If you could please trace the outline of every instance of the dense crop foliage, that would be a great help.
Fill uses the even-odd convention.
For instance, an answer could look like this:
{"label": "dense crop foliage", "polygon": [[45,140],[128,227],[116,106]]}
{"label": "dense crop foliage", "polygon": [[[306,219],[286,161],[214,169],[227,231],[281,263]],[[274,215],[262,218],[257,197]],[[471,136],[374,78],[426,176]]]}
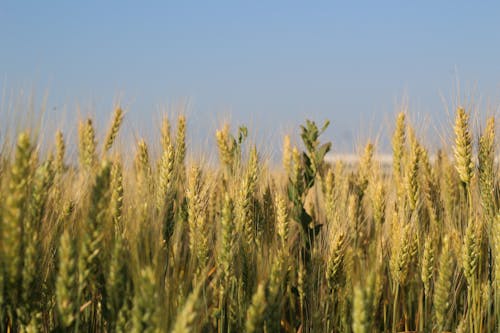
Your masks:
{"label": "dense crop foliage", "polygon": [[216,133],[220,165],[186,161],[186,119],[180,115],[173,130],[167,117],[162,123],[160,152],[154,153],[147,142],[140,139],[133,149],[120,150],[114,146],[124,116],[118,107],[102,144],[90,118],[80,122],[78,129],[78,161],[65,156],[68,145],[62,132],[57,132],[52,150],[39,147],[34,130],[19,133],[15,146],[3,145],[0,165],[0,331],[41,332],[354,332],[500,332],[500,247],[499,180],[495,158],[495,120],[491,117],[481,132],[473,135],[467,111],[457,109],[453,145],[432,154],[421,144],[402,112],[396,118],[392,141],[393,163],[386,169],[377,162],[374,145],[368,142],[356,165],[330,164],[324,160],[332,145],[320,139],[329,122],[321,126],[308,120],[300,130],[301,144],[294,146],[289,137],[284,137],[282,169],[272,170],[248,138],[247,129],[243,126],[234,134],[227,125]]}

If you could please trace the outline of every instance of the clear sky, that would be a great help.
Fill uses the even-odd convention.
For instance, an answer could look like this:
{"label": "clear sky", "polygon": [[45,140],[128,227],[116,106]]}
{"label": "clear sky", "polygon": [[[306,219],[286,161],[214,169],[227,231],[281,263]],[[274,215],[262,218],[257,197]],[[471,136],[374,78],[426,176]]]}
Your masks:
{"label": "clear sky", "polygon": [[76,105],[91,106],[93,115],[107,119],[114,101],[120,99],[128,110],[130,127],[147,128],[157,119],[158,107],[189,100],[189,114],[193,130],[213,130],[223,119],[230,118],[235,125],[242,122],[269,131],[276,128],[280,132],[293,128],[307,117],[320,121],[327,118],[333,122],[328,134],[341,145],[377,134],[393,115],[398,102],[407,96],[413,112],[440,118],[444,113],[443,97],[453,100],[458,77],[462,90],[471,91],[494,109],[500,100],[500,1],[167,1],[18,1],[0,0],[0,88],[8,93],[23,88],[41,93],[49,91],[48,111],[56,115],[64,108],[67,119],[75,113]]}

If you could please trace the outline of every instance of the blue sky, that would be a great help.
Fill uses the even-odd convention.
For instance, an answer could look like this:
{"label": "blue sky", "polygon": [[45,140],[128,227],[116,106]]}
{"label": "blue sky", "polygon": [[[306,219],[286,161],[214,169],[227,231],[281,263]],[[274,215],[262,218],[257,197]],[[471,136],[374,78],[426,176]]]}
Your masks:
{"label": "blue sky", "polygon": [[[350,144],[374,136],[389,123],[399,102],[408,96],[411,111],[423,118],[446,119],[442,97],[451,102],[458,93],[473,94],[484,106],[496,109],[500,96],[500,4],[494,1],[239,1],[8,1],[2,0],[0,6],[0,88],[8,93],[24,89],[40,95],[48,91],[48,114],[58,118],[64,108],[65,118],[72,119],[77,105],[99,118],[107,119],[114,101],[119,99],[128,110],[129,126],[135,129],[148,129],[158,118],[158,107],[189,101],[189,114],[192,130],[207,135],[225,119],[231,119],[233,124],[246,123],[267,138],[272,138],[295,127],[306,118],[321,120],[328,118],[332,124],[327,136],[337,142],[339,149],[349,149]],[[456,87],[457,77],[460,82],[460,92]]]}

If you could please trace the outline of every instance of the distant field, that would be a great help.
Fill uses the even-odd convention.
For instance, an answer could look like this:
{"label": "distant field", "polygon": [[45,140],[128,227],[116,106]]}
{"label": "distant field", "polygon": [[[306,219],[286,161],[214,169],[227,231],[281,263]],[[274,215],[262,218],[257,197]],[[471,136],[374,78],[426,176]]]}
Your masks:
{"label": "distant field", "polygon": [[[124,112],[119,107],[100,143],[92,119],[82,119],[78,125],[78,162],[70,162],[66,152],[70,149],[65,132],[55,133],[53,146],[41,147],[35,138],[41,136],[28,128],[18,133],[16,142],[2,146],[0,164],[0,331],[5,332],[474,332],[500,332],[500,199],[495,118],[489,118],[481,133],[471,133],[468,114],[462,107],[456,110],[454,145],[432,155],[416,136],[404,113],[397,114],[392,140],[392,155],[375,155],[376,147],[368,141],[361,155],[330,154],[331,143],[323,141],[321,135],[328,125],[307,121],[299,130],[302,143],[293,147],[289,137],[283,138],[282,167],[276,171],[269,169],[244,126],[231,131],[229,124],[214,133],[219,154],[218,165],[185,160],[190,147],[186,145],[187,121],[182,114],[175,119],[163,118],[160,143],[138,140],[134,147],[115,148]],[[160,158],[152,160],[151,147],[161,146]]]}

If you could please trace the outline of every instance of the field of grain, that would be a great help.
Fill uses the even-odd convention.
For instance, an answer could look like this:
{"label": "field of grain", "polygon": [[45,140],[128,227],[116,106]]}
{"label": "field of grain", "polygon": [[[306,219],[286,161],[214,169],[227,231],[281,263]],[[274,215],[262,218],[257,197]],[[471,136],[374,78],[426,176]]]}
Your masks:
{"label": "field of grain", "polygon": [[5,141],[0,158],[0,332],[380,332],[500,332],[500,201],[498,167],[495,158],[495,119],[490,117],[480,133],[473,133],[467,110],[456,109],[453,145],[431,154],[416,135],[404,112],[397,115],[392,138],[392,157],[388,168],[375,158],[376,147],[368,142],[357,163],[346,166],[342,159],[326,162],[332,145],[320,137],[328,125],[308,121],[299,129],[301,141],[296,147],[287,136],[283,141],[282,167],[272,169],[249,139],[245,126],[232,131],[228,124],[215,133],[220,164],[186,162],[186,118],[181,115],[174,119],[164,118],[161,133],[161,155],[153,160],[149,141],[139,140],[134,148],[120,149],[114,146],[125,113],[118,107],[103,141],[98,142],[92,119],[81,120],[78,126],[78,162],[66,156],[68,142],[63,132],[57,131],[52,147],[41,149],[36,131],[27,129],[17,134],[16,142]]}

